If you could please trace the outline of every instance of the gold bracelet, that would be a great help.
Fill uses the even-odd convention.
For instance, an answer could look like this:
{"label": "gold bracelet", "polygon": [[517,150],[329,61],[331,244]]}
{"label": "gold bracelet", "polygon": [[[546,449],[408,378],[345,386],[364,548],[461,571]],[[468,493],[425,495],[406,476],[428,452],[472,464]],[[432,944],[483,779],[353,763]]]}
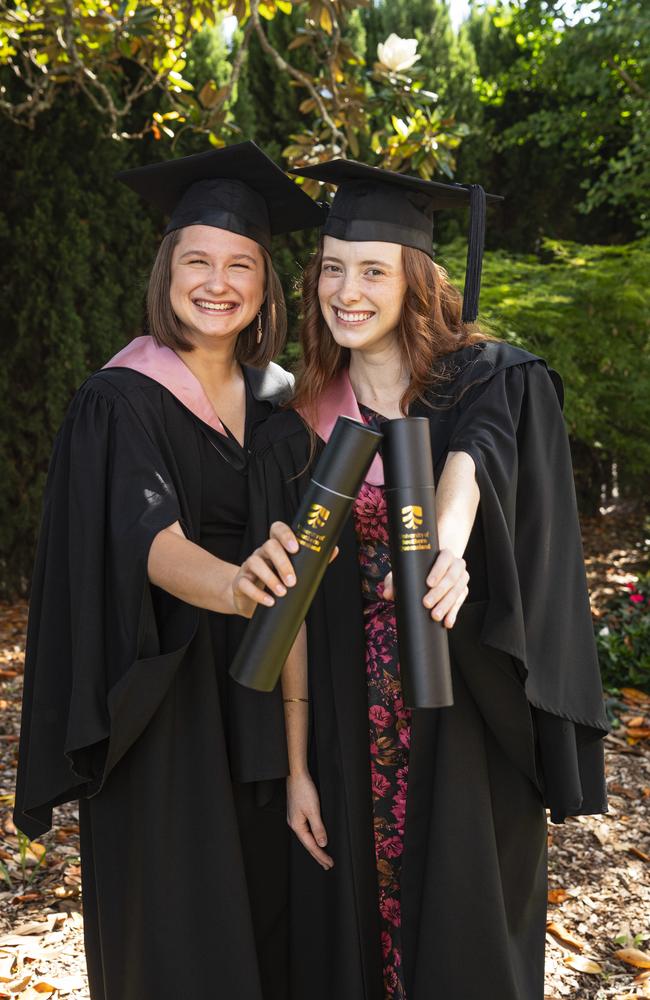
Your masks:
{"label": "gold bracelet", "polygon": [[286,703],[295,703],[299,702],[308,703],[310,699],[306,698],[285,698],[282,700]]}

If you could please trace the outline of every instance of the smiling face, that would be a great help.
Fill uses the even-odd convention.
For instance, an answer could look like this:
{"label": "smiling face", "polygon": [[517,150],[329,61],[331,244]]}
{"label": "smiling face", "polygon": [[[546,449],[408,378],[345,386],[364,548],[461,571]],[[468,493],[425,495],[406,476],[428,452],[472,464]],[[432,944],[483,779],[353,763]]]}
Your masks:
{"label": "smiling face", "polygon": [[249,238],[210,226],[194,225],[181,230],[172,257],[170,295],[171,304],[188,340],[195,346],[208,346],[216,340],[235,340],[240,331],[250,324],[261,307],[265,292],[266,277],[264,260],[260,246]]}
{"label": "smiling face", "polygon": [[407,285],[402,259],[402,247],[397,244],[378,242],[349,242],[326,235],[323,246],[323,256],[318,286],[318,295],[322,313],[335,341],[341,346],[353,350],[380,350],[394,343]]}

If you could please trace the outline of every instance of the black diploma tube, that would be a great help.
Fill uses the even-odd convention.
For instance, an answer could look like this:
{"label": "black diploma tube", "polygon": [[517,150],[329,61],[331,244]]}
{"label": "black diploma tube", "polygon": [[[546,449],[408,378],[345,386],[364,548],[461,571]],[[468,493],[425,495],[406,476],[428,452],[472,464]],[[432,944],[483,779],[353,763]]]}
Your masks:
{"label": "black diploma tube", "polygon": [[290,556],[296,577],[295,585],[271,607],[257,606],[230,669],[231,676],[242,685],[261,691],[271,691],[275,686],[294,641],[328,565],[330,557],[367,471],[383,436],[360,422],[340,416],[321,455],[292,526],[300,547],[298,553]]}
{"label": "black diploma tube", "polygon": [[439,552],[435,500],[435,491],[429,423],[425,417],[409,417],[386,421],[382,426],[384,437],[382,452],[384,461],[392,571],[395,591],[396,615],[402,685],[405,705],[410,708],[435,708],[453,705],[448,639],[444,625],[434,620],[422,601],[427,588],[426,579]]}

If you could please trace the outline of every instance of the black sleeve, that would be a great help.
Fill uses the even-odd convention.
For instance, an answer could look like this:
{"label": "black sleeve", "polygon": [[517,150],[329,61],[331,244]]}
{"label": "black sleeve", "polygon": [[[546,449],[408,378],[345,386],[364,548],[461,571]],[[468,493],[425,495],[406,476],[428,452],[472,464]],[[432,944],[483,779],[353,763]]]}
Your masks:
{"label": "black sleeve", "polygon": [[156,533],[182,518],[175,489],[156,444],[125,397],[101,393],[90,380],[77,394],[57,439],[49,471],[33,581],[26,656],[25,681],[15,817],[17,825],[32,838],[49,829],[53,805],[97,792],[113,767],[147,725],[193,635],[197,620],[196,609],[176,601],[160,638],[147,571],[148,550]]}
{"label": "black sleeve", "polygon": [[468,401],[451,437],[449,451],[466,451],[475,461],[486,555],[489,601],[481,640],[511,655],[517,660],[537,727],[539,748],[548,803],[555,821],[566,815],[605,811],[606,803],[602,765],[602,738],[607,728],[583,559],[570,452],[561,409],[561,382],[539,361],[504,368],[469,396]]}

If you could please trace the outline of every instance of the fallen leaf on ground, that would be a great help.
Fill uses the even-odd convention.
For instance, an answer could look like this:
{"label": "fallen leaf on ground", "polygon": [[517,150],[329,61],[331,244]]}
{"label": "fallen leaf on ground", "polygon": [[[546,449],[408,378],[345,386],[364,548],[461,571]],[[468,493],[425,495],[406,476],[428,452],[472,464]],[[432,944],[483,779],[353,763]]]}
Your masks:
{"label": "fallen leaf on ground", "polygon": [[650,954],[635,948],[624,948],[614,952],[614,957],[624,962],[637,968],[650,969]]}
{"label": "fallen leaf on ground", "polygon": [[548,902],[558,904],[563,902],[570,897],[569,893],[563,889],[552,889],[548,891]]}
{"label": "fallen leaf on ground", "polygon": [[569,955],[564,958],[564,964],[577,971],[588,974],[601,974],[603,970],[599,963],[585,956],[579,955]]}
{"label": "fallen leaf on ground", "polygon": [[621,688],[621,695],[626,699],[635,703],[642,704],[650,703],[650,696],[644,692],[633,688]]}
{"label": "fallen leaf on ground", "polygon": [[585,945],[582,941],[561,925],[553,921],[547,922],[546,930],[562,942],[580,951],[584,949]]}

